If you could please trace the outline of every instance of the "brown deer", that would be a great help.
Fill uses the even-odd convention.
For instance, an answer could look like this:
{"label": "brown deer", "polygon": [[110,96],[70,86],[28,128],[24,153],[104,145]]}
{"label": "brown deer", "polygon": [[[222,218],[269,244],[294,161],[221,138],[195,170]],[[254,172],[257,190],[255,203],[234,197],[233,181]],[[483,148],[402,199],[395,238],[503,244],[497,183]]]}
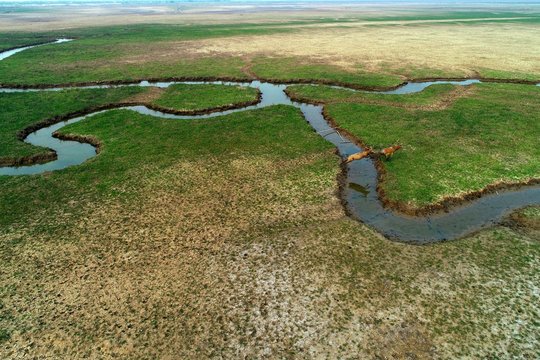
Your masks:
{"label": "brown deer", "polygon": [[371,148],[366,148],[366,150],[361,152],[356,153],[349,156],[345,162],[345,163],[349,163],[353,161],[360,160],[372,154],[373,152]]}
{"label": "brown deer", "polygon": [[381,155],[384,155],[386,160],[389,160],[393,155],[396,151],[402,148],[401,145],[396,145],[386,148],[382,149],[380,152]]}

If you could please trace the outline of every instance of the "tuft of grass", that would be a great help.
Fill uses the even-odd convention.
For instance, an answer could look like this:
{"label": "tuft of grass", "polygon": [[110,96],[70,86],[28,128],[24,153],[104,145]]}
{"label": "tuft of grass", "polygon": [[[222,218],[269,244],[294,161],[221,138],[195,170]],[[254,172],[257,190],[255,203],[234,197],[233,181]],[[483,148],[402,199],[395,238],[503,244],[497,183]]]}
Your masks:
{"label": "tuft of grass", "polygon": [[11,334],[8,330],[4,329],[0,329],[0,343],[5,342],[9,340],[11,336]]}
{"label": "tuft of grass", "polygon": [[529,207],[520,212],[526,217],[532,219],[536,219],[540,220],[540,207]]}

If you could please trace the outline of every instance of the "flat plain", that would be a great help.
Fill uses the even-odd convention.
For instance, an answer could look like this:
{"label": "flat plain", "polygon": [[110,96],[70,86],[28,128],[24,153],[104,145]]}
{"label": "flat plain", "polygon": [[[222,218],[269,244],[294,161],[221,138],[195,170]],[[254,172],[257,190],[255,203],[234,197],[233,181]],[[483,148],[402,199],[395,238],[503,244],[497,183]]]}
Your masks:
{"label": "flat plain", "polygon": [[[393,242],[348,216],[341,203],[338,182],[341,161],[333,147],[313,131],[296,108],[280,105],[208,119],[179,121],[160,119],[126,110],[110,110],[61,129],[61,133],[90,137],[100,144],[100,154],[81,165],[33,176],[0,176],[0,353],[2,358],[357,358],[380,359],[539,358],[540,209],[534,206],[512,213],[501,223],[461,239],[420,247]],[[540,12],[479,10],[473,13],[420,10],[360,12],[348,17],[339,9],[282,13],[262,12],[241,15],[237,12],[211,17],[194,8],[181,16],[167,12],[131,21],[109,9],[105,26],[89,27],[90,9],[78,17],[42,11],[0,15],[10,23],[1,26],[0,50],[69,36],[74,42],[36,47],[0,61],[0,84],[35,86],[158,79],[262,79],[289,82],[314,82],[320,85],[291,85],[289,95],[324,105],[327,116],[362,142],[377,149],[400,142],[403,147],[386,166],[385,193],[393,202],[416,208],[475,191],[497,182],[518,183],[540,178],[540,88],[532,83],[540,81]],[[50,151],[21,142],[17,135],[23,129],[53,117],[111,105],[138,103],[176,111],[201,111],[257,101],[256,90],[222,85],[178,85],[167,88],[128,87],[0,94],[0,163],[13,164],[22,158],[39,159]],[[323,83],[343,84],[358,89],[387,89],[411,79],[476,77],[507,81],[466,86],[438,85],[412,95],[379,95],[332,88]]]}

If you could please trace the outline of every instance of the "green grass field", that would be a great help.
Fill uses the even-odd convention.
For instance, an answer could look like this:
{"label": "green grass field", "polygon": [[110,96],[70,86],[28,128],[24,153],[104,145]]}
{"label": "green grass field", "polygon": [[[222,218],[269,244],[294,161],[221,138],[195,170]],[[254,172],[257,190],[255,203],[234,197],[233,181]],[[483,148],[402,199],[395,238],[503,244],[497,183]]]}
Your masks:
{"label": "green grass field", "polygon": [[[203,120],[171,120],[155,118],[124,109],[110,110],[61,129],[60,133],[92,136],[102,143],[100,154],[81,165],[33,176],[0,177],[0,358],[42,357],[55,358],[352,358],[371,359],[538,358],[540,231],[540,207],[533,207],[515,212],[498,225],[462,239],[425,246],[414,246],[391,242],[363,224],[347,216],[337,193],[341,161],[333,148],[306,123],[298,109],[281,105]],[[430,87],[421,93],[404,96],[384,96],[318,86],[297,85],[288,87],[292,96],[324,104],[335,122],[369,145],[378,148],[398,143],[404,146],[385,166],[387,173],[383,186],[390,199],[418,207],[500,181],[520,181],[539,176],[540,88],[527,85],[481,84],[466,88],[444,85]],[[462,67],[403,64],[403,74],[392,64],[380,61],[380,72],[362,66],[345,67],[318,57],[258,53],[254,55],[213,52],[195,56],[181,47],[216,40],[248,41],[263,36],[278,36],[276,44],[287,45],[279,36],[308,36],[307,24],[318,31],[355,22],[325,18],[279,24],[185,25],[134,25],[0,36],[0,49],[50,36],[74,36],[78,41],[32,49],[0,62],[0,83],[34,84],[178,77],[265,77],[285,80],[314,79],[374,87],[394,86],[411,74],[465,73]],[[253,89],[207,85],[176,85],[166,89],[131,87],[9,94],[0,93],[0,160],[12,159],[46,152],[17,140],[18,131],[51,117],[112,103],[134,102],[184,111],[201,110],[252,101],[259,94]],[[387,21],[458,19],[455,30],[466,28],[473,15],[454,13],[403,18],[397,15],[371,20]],[[531,23],[516,21],[514,34],[530,30]],[[397,25],[399,31],[424,33],[425,28]],[[523,65],[523,71],[513,76],[534,78],[536,73]],[[510,76],[504,63],[494,76]],[[481,15],[507,17],[510,13],[490,14]],[[522,50],[534,58],[534,48]],[[442,24],[428,28],[435,34]],[[483,36],[490,37],[488,21]]]}
{"label": "green grass field", "polygon": [[[167,78],[176,77],[195,78],[199,77],[214,78],[246,78],[241,69],[244,64],[241,59],[227,58],[217,59],[210,57],[198,59],[180,58],[164,62],[154,61],[143,64],[135,63],[119,63],[115,66],[108,65],[108,61],[112,61],[123,51],[118,49],[118,45],[103,42],[101,46],[97,46],[93,40],[81,40],[76,42],[67,43],[59,49],[56,45],[44,46],[28,50],[16,58],[7,59],[0,63],[0,77],[3,83],[45,84],[101,81],[132,81],[153,78]],[[37,57],[50,59],[37,65],[33,60]]]}
{"label": "green grass field", "polygon": [[[129,173],[135,186],[140,168],[153,167],[155,171],[171,165],[180,159],[186,158],[223,158],[223,156],[236,156],[249,152],[253,156],[262,156],[269,146],[274,150],[268,155],[286,160],[288,151],[292,148],[316,151],[323,151],[330,146],[322,146],[315,135],[306,130],[306,139],[300,143],[289,141],[280,142],[280,134],[289,133],[292,137],[297,131],[297,127],[308,129],[302,121],[288,121],[287,117],[296,112],[291,108],[276,108],[262,113],[252,112],[217,120],[171,121],[144,116],[125,110],[117,110],[62,129],[62,133],[77,133],[95,136],[104,143],[99,156],[82,165],[64,170],[68,173],[62,176],[63,171],[53,173],[49,176],[21,177],[1,177],[4,186],[13,190],[3,192],[4,197],[0,202],[3,208],[2,213],[8,215],[2,217],[3,225],[13,224],[13,221],[23,221],[24,215],[37,210],[40,206],[26,197],[34,197],[37,193],[30,192],[28,186],[39,188],[39,199],[42,206],[65,203],[65,195],[71,191],[72,195],[98,191],[113,192],[116,186],[126,183]],[[265,132],[272,135],[265,141],[253,135]],[[243,149],[243,139],[249,139],[250,146],[249,150]],[[70,99],[70,94],[57,93],[66,100]],[[232,118],[242,118],[241,126]],[[272,118],[276,121],[264,121],[265,118]],[[18,184],[24,187],[16,190]],[[242,131],[242,137],[237,136]]]}
{"label": "green grass field", "polygon": [[[30,84],[125,80],[143,79],[154,77],[246,77],[241,71],[243,63],[240,59],[225,58],[215,59],[211,56],[204,59],[177,59],[165,62],[155,61],[143,64],[118,63],[114,66],[110,66],[111,61],[129,56],[133,52],[134,47],[156,42],[164,44],[172,40],[196,40],[201,38],[224,37],[238,35],[250,35],[275,31],[285,31],[278,27],[264,27],[253,25],[233,25],[178,26],[172,25],[156,25],[116,26],[105,28],[91,28],[47,33],[46,37],[75,37],[77,41],[66,44],[40,47],[20,54],[16,57],[0,62],[0,78],[2,83],[26,83]],[[8,48],[13,46],[13,34],[0,34],[0,47]],[[34,38],[29,35],[17,35],[17,44],[40,42],[41,37]],[[36,58],[48,59],[37,64],[33,61]]]}
{"label": "green grass field", "polygon": [[[11,84],[48,84],[78,82],[111,81],[131,81],[152,78],[225,78],[248,79],[253,77],[242,70],[250,63],[251,71],[261,78],[287,81],[296,79],[309,80],[320,80],[330,82],[351,84],[356,86],[382,88],[395,86],[403,82],[403,78],[394,74],[382,74],[363,71],[360,67],[356,72],[346,71],[335,66],[315,64],[294,58],[272,59],[258,58],[249,63],[240,58],[220,56],[205,56],[194,59],[189,57],[160,59],[139,59],[132,61],[126,60],[134,50],[130,40],[124,43],[121,37],[111,42],[109,38],[103,39],[84,38],[67,44],[45,46],[31,49],[0,63],[0,78],[2,83]],[[138,46],[154,40],[146,32]],[[48,59],[36,64],[34,58]],[[154,41],[161,41],[159,37]]]}
{"label": "green grass field", "polygon": [[[468,12],[462,11],[433,12],[428,14],[424,13],[419,14],[398,16],[392,15],[381,17],[371,17],[366,20],[373,21],[401,21],[444,20],[453,19],[458,22],[464,20],[487,19],[510,19],[507,21],[515,21],[519,22],[524,21],[528,22],[531,21],[540,22],[540,17],[538,13],[531,9],[529,12],[497,11],[472,11]],[[492,21],[490,20],[477,20],[480,21]]]}
{"label": "green grass field", "polygon": [[121,26],[96,27],[50,31],[42,34],[38,33],[23,33],[19,32],[11,33],[4,33],[0,38],[0,47],[5,48],[26,43],[30,44],[43,41],[40,39],[53,39],[61,37],[66,37],[83,39],[87,40],[95,46],[102,46],[106,44],[119,44],[175,40],[194,40],[203,38],[220,37],[266,33],[270,31],[287,31],[286,26],[295,23],[285,23],[276,25],[238,24],[216,25],[183,25],[145,24]]}

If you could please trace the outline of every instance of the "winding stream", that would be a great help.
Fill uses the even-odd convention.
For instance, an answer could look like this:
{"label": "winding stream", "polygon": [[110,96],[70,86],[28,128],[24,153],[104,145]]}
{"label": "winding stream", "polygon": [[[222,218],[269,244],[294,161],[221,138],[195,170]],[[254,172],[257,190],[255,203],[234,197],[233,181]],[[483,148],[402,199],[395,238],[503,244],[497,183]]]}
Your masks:
{"label": "winding stream", "polygon": [[9,50],[2,52],[0,52],[0,61],[5,59],[18,53],[22,51],[37,47],[46,45],[63,43],[68,42],[74,40],[72,39],[62,38],[54,41],[45,43],[21,47]]}
{"label": "winding stream", "polygon": [[[364,159],[347,164],[347,182],[342,195],[346,201],[347,209],[351,216],[369,225],[390,239],[402,242],[422,244],[459,238],[476,231],[493,225],[509,213],[523,207],[540,203],[540,184],[486,195],[478,199],[453,208],[448,212],[425,217],[413,217],[384,208],[376,190],[377,186],[377,171],[372,159]],[[237,109],[200,115],[177,115],[153,110],[143,106],[119,106],[118,109],[125,109],[160,118],[176,120],[200,119],[217,117],[237,112],[247,111],[275,105],[287,105],[299,108],[306,120],[319,135],[336,146],[342,158],[363,150],[335,130],[324,119],[322,106],[296,102],[292,101],[285,92],[287,85],[255,81],[249,83],[231,82],[143,82],[137,84],[88,86],[84,88],[123,86],[152,86],[165,88],[173,84],[215,84],[257,88],[262,94],[261,100],[258,104]],[[62,127],[110,110],[105,110],[77,117],[45,127],[31,133],[23,140],[27,143],[52,149],[57,153],[57,160],[42,164],[16,167],[0,167],[0,175],[27,175],[62,169],[80,164],[96,155],[96,150],[92,145],[75,141],[61,140],[53,137],[53,133]],[[458,85],[466,85],[482,82],[479,80],[408,83],[394,90],[378,93],[389,94],[409,94],[422,91],[429,85],[447,83]],[[49,91],[57,91],[63,88],[39,89],[10,89],[2,88],[0,92]]]}

